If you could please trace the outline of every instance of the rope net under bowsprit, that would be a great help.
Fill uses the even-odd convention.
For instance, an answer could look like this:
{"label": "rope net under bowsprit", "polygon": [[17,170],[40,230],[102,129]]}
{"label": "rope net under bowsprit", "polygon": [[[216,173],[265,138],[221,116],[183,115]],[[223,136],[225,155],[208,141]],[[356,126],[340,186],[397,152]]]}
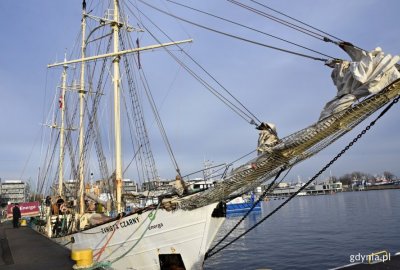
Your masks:
{"label": "rope net under bowsprit", "polygon": [[289,168],[302,161],[314,155],[332,143],[351,130],[360,123],[392,100],[400,94],[400,80],[397,80],[379,92],[345,110],[334,114],[306,128],[281,139],[279,143],[266,152],[251,160],[244,165],[240,166],[227,175],[224,180],[216,183],[214,187],[202,192],[186,197],[182,198],[177,201],[181,209],[189,210],[201,207],[216,202],[228,200],[248,192],[278,174],[282,169]]}

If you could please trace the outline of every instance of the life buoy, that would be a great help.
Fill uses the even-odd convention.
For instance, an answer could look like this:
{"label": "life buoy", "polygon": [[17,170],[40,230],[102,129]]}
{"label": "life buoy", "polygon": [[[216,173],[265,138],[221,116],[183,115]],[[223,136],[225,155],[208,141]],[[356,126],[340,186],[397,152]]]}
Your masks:
{"label": "life buoy", "polygon": [[60,207],[60,211],[63,213],[65,213],[67,210],[67,208],[65,204],[62,204]]}

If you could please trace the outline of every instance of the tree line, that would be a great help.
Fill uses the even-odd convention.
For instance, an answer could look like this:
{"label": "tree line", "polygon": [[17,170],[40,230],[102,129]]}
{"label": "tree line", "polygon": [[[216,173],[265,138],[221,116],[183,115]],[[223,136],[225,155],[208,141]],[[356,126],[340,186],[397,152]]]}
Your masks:
{"label": "tree line", "polygon": [[[351,185],[351,184],[353,180],[357,180],[361,181],[364,180],[367,182],[374,183],[377,181],[377,177],[371,174],[370,174],[357,171],[354,172],[345,174],[345,175],[338,177],[332,177],[332,180],[342,182],[342,184],[347,185]],[[382,175],[385,179],[389,181],[397,179],[398,177],[394,174],[388,171],[384,171]]]}

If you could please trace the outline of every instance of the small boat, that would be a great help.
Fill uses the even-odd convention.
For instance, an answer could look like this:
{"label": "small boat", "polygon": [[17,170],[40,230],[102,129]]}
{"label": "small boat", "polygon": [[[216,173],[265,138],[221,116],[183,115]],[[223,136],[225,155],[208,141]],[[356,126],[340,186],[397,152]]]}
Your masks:
{"label": "small boat", "polygon": [[[254,194],[251,194],[250,198],[249,199],[245,199],[241,196],[236,198],[232,200],[226,204],[226,212],[227,214],[238,213],[243,213],[249,211],[253,206],[255,202]],[[261,211],[261,204],[262,203],[258,202],[252,210],[253,211]]]}

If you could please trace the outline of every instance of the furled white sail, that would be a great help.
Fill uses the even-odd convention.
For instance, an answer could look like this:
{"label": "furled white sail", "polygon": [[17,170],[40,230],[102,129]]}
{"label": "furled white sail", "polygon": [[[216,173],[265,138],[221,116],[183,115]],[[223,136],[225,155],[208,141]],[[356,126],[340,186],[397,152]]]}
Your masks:
{"label": "furled white sail", "polygon": [[338,91],[334,99],[328,102],[321,113],[320,120],[349,107],[359,99],[378,92],[396,80],[400,78],[400,74],[395,65],[400,60],[400,56],[393,56],[389,54],[385,55],[381,48],[377,48],[369,52],[363,50],[355,47],[348,43],[343,43],[339,45],[351,57],[351,62],[347,61],[334,62],[328,65],[334,68],[331,77]]}

